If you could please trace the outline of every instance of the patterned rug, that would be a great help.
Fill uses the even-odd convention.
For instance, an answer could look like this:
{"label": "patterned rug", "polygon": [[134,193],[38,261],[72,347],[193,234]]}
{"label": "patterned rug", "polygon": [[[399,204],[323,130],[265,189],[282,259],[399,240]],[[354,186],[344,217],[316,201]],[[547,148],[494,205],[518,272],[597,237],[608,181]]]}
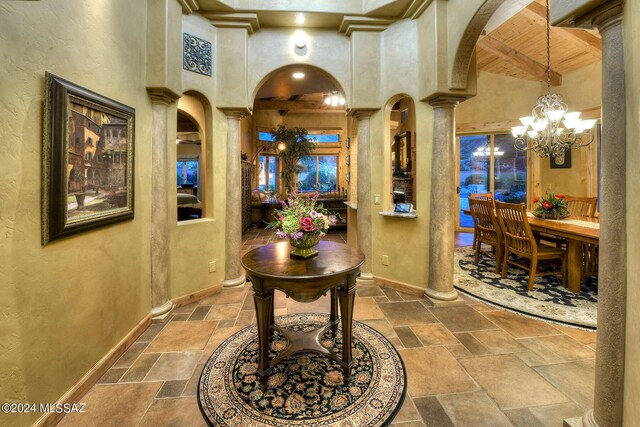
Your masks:
{"label": "patterned rug", "polygon": [[[344,385],[341,366],[332,359],[311,353],[301,353],[287,358],[273,368],[265,392],[261,391],[256,373],[258,354],[256,326],[246,327],[223,342],[214,352],[206,364],[200,379],[198,396],[201,410],[208,423],[215,426],[324,426],[338,425],[348,427],[387,426],[401,406],[406,392],[406,376],[403,362],[393,345],[378,332],[365,324],[353,321],[353,364],[349,383]],[[328,323],[328,314],[291,314],[275,318],[279,326],[297,331],[310,331]],[[341,329],[334,340],[329,329],[322,337],[322,345],[341,355]],[[270,360],[286,347],[286,339],[275,331],[270,351]]]}
{"label": "patterned rug", "polygon": [[597,306],[597,278],[583,278],[581,284],[581,293],[573,294],[563,287],[558,276],[536,276],[534,288],[531,292],[527,291],[528,272],[509,264],[507,277],[502,279],[500,274],[495,273],[495,259],[490,255],[481,252],[479,264],[477,267],[473,264],[475,252],[471,247],[456,248],[454,286],[460,290],[472,296],[495,305],[520,313],[568,325],[591,329],[596,329]]}

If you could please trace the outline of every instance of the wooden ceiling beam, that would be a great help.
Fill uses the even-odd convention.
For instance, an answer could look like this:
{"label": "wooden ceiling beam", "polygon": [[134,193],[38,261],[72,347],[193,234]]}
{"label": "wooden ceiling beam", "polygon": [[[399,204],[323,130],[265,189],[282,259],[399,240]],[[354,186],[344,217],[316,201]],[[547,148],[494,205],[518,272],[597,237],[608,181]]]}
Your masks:
{"label": "wooden ceiling beam", "polygon": [[[505,60],[524,71],[538,80],[545,82],[547,79],[547,67],[513,48],[501,41],[487,35],[477,42],[480,47]],[[562,84],[562,76],[557,72],[551,70],[551,85],[558,86]]]}
{"label": "wooden ceiling beam", "polygon": [[[552,27],[552,31],[563,36],[567,37],[579,42],[584,48],[586,52],[595,56],[600,60],[602,57],[602,40],[598,37],[585,30],[564,28],[565,27]],[[544,5],[534,2],[522,10],[523,16],[546,28],[546,9]]]}

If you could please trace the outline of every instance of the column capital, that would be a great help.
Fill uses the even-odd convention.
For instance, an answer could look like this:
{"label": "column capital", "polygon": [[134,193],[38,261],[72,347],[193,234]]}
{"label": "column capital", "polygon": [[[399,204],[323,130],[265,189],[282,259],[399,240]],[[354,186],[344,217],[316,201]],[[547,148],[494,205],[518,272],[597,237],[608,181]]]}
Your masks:
{"label": "column capital", "polygon": [[181,97],[182,96],[174,92],[170,89],[165,87],[147,87],[147,90],[151,99],[152,103],[157,104],[169,105]]}
{"label": "column capital", "polygon": [[427,98],[426,101],[434,108],[456,108],[457,104],[464,101],[470,97],[466,95],[458,95],[447,93],[435,93]]}
{"label": "column capital", "polygon": [[353,108],[348,111],[348,115],[349,115],[358,120],[360,120],[366,118],[370,118],[371,115],[375,112],[379,110],[378,108]]}
{"label": "column capital", "polygon": [[247,108],[220,108],[220,110],[224,112],[228,119],[233,118],[238,119],[238,120],[251,115],[251,111]]}
{"label": "column capital", "polygon": [[584,1],[574,5],[568,2],[552,8],[551,13],[552,24],[557,26],[578,28],[597,29],[602,33],[612,26],[621,23],[623,12],[623,0],[610,0],[597,4],[595,1],[590,4],[580,4],[589,2]]}

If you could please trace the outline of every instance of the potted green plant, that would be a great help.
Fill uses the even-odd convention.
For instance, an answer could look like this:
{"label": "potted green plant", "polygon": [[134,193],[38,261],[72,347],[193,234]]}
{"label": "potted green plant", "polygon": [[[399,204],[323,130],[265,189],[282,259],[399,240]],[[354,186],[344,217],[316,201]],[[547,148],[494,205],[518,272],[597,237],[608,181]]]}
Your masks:
{"label": "potted green plant", "polygon": [[307,129],[298,127],[292,128],[287,128],[284,124],[280,124],[277,128],[270,132],[275,142],[285,142],[286,148],[278,153],[282,163],[281,177],[284,181],[288,195],[294,191],[294,177],[299,171],[299,158],[307,156],[315,150],[316,144],[313,140],[307,138]]}

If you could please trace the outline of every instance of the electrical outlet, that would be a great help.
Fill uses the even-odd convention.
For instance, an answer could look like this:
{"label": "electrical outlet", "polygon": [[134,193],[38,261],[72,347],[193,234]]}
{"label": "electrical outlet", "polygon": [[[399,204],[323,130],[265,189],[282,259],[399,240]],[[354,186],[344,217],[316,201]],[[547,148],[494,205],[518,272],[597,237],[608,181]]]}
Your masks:
{"label": "electrical outlet", "polygon": [[379,205],[381,204],[381,199],[380,194],[375,194],[374,197],[374,204]]}
{"label": "electrical outlet", "polygon": [[389,259],[388,255],[382,255],[381,257],[381,261],[382,265],[388,266],[389,264]]}
{"label": "electrical outlet", "polygon": [[209,271],[210,273],[215,272],[217,268],[216,265],[217,260],[212,260],[214,261],[209,262]]}

